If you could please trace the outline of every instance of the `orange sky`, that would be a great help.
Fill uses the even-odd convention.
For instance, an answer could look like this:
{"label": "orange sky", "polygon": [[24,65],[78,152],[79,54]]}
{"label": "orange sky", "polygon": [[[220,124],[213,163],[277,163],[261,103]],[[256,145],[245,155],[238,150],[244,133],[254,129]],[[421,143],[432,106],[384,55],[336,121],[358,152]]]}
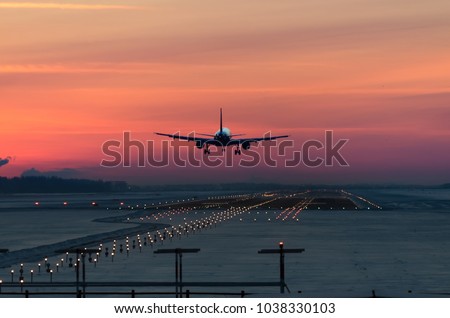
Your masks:
{"label": "orange sky", "polygon": [[[136,138],[161,140],[153,135],[154,131],[189,133],[193,130],[212,134],[218,127],[218,109],[223,106],[225,123],[234,132],[258,136],[269,130],[276,134],[290,134],[294,140],[301,142],[308,138],[322,139],[325,129],[333,129],[338,137],[351,139],[346,150],[350,166],[344,173],[338,169],[301,172],[279,172],[261,181],[304,182],[368,182],[373,176],[376,182],[444,182],[450,180],[450,125],[450,41],[450,3],[446,1],[391,0],[371,1],[356,0],[274,1],[259,0],[195,1],[175,0],[135,1],[0,1],[0,158],[14,156],[15,160],[0,168],[0,176],[14,176],[31,167],[44,171],[68,168],[78,169],[88,176],[137,180],[135,175],[153,175],[153,171],[126,173],[119,169],[117,173],[100,169],[101,144],[111,138],[119,138],[122,131],[131,131]],[[235,169],[233,181],[254,181],[255,171],[247,172]],[[167,169],[167,175],[173,175],[176,169]],[[192,175],[208,175],[203,171]]]}

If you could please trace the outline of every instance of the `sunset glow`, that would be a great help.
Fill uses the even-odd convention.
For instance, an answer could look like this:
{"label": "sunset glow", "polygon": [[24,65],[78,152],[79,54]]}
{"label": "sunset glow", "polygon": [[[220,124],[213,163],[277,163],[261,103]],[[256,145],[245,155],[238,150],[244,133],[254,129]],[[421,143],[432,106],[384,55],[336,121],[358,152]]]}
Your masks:
{"label": "sunset glow", "polygon": [[[0,168],[0,176],[15,176],[33,167],[41,171],[52,171],[68,168],[80,170],[80,177],[116,179],[140,183],[177,182],[178,176],[206,183],[217,176],[228,182],[286,182],[290,183],[343,182],[441,183],[450,181],[450,41],[450,3],[444,0],[420,1],[365,1],[361,0],[275,1],[262,0],[236,1],[131,0],[127,1],[72,1],[68,3],[22,2],[0,2],[0,93],[1,117],[0,158],[16,157]],[[288,134],[299,144],[308,139],[323,139],[325,130],[333,130],[337,137],[350,139],[344,151],[351,166],[347,168],[334,167],[317,169],[238,169],[196,170],[171,167],[158,170],[147,168],[127,171],[100,169],[101,145],[108,139],[121,138],[122,131],[130,131],[136,139],[162,141],[154,132],[213,133],[218,129],[219,107],[224,109],[224,123],[234,132],[256,137],[270,131],[275,134]]]}
{"label": "sunset glow", "polygon": [[23,9],[54,9],[77,10],[113,10],[118,9],[116,10],[125,9],[123,10],[137,9],[137,7],[128,6],[124,5],[107,5],[85,4],[46,3],[22,2],[0,2],[0,8]]}

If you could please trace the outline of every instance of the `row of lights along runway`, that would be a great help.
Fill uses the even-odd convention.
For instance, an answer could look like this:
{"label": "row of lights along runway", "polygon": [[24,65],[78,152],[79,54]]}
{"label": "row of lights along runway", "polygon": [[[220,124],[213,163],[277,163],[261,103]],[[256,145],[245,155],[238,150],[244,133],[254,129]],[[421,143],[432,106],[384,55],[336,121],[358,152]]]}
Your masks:
{"label": "row of lights along runway", "polygon": [[[178,225],[169,227],[144,234],[139,234],[134,237],[126,237],[121,240],[113,240],[108,247],[107,244],[99,243],[97,252],[86,255],[88,261],[95,268],[99,267],[101,258],[104,262],[109,258],[110,262],[114,262],[118,254],[123,254],[129,257],[133,251],[138,250],[141,254],[144,248],[148,247],[152,248],[158,245],[162,245],[167,241],[171,242],[176,239],[181,240],[183,236],[187,237],[201,231],[213,228],[221,224],[245,213],[250,213],[250,210],[258,208],[275,200],[272,198],[261,203],[247,206],[232,207],[220,212],[213,212],[208,216],[204,216],[193,220],[187,221],[185,215],[192,211],[197,215],[197,209],[217,208],[220,204],[212,203],[202,206],[197,206],[190,208],[184,208],[172,209],[162,212],[160,212],[140,218],[141,221],[150,220],[160,221],[166,219],[171,220],[182,215],[184,222]],[[10,272],[11,276],[10,281],[21,285],[25,283],[50,282],[57,282],[57,275],[68,270],[77,270],[77,264],[80,264],[81,258],[75,260],[68,251],[65,255],[61,255],[51,258],[47,257],[43,257],[41,262],[34,264],[21,264],[19,269],[11,268]],[[253,195],[244,197],[237,200],[240,202],[253,198]],[[8,280],[0,279],[0,293],[3,282],[8,282]],[[202,215],[206,215],[205,210]]]}
{"label": "row of lights along runway", "polygon": [[[153,213],[138,218],[140,222],[168,221],[175,222],[182,217],[182,223],[144,234],[139,234],[134,237],[126,237],[121,240],[114,240],[108,244],[98,243],[97,252],[86,255],[89,263],[96,269],[104,258],[102,262],[109,261],[113,263],[119,254],[126,255],[125,261],[132,252],[138,250],[141,254],[144,248],[154,248],[157,244],[162,245],[167,241],[180,240],[184,237],[215,227],[220,224],[238,217],[241,223],[244,219],[244,214],[251,215],[251,210],[263,207],[270,208],[269,204],[280,198],[279,196],[259,195],[238,195],[230,196],[234,199],[233,204],[240,204],[236,206],[232,206],[220,212],[213,211],[207,216],[204,210],[220,208],[228,202],[215,202],[214,200],[226,200],[230,197],[209,197],[207,203],[185,207],[172,208],[167,206],[153,207]],[[36,264],[20,264],[20,268],[10,268],[10,280],[0,279],[0,292],[4,282],[20,283],[19,284],[39,282],[54,282],[58,274],[70,270],[77,270],[77,264],[80,264],[80,259],[75,259],[67,251],[64,255],[60,255],[51,259],[43,256],[42,261]],[[302,199],[293,205],[281,211],[277,210],[273,211],[275,221],[285,221],[291,218],[299,222],[298,215],[307,208],[314,198],[305,196],[305,192],[289,195],[289,197],[302,196]],[[246,206],[246,201],[250,202],[258,196],[264,198],[262,202]],[[187,220],[187,215],[195,215],[193,220]],[[126,205],[121,201],[119,210]],[[367,202],[381,209],[381,207],[371,202]],[[128,211],[135,208],[132,206],[127,206]],[[267,217],[267,222],[271,222],[273,218]],[[345,192],[346,197],[354,194]],[[140,209],[140,205],[135,205],[136,209]],[[144,204],[143,209],[149,211]],[[165,208],[167,211],[158,211]],[[255,223],[258,219],[253,217]],[[176,203],[182,203],[179,199]],[[259,215],[261,211],[255,211]],[[204,216],[197,218],[199,214]],[[266,216],[270,213],[265,211]],[[160,205],[165,204],[161,201]],[[166,204],[170,204],[167,200]]]}

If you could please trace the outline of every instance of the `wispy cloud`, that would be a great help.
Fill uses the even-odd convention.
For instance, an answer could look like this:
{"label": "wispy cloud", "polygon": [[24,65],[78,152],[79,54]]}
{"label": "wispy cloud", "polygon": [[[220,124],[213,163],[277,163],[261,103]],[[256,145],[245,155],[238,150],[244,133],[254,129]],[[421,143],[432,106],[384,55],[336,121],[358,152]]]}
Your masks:
{"label": "wispy cloud", "polygon": [[3,74],[62,74],[66,73],[70,74],[75,73],[155,73],[157,68],[161,68],[163,64],[149,63],[83,63],[75,64],[70,64],[0,64],[0,75]]}
{"label": "wispy cloud", "polygon": [[5,159],[0,158],[0,167],[9,163],[11,159],[11,157],[7,156],[9,157],[3,158]]}
{"label": "wispy cloud", "polygon": [[73,10],[136,10],[141,8],[136,6],[122,5],[115,5],[93,4],[80,4],[58,3],[44,3],[22,2],[0,2],[0,9],[50,9]]}

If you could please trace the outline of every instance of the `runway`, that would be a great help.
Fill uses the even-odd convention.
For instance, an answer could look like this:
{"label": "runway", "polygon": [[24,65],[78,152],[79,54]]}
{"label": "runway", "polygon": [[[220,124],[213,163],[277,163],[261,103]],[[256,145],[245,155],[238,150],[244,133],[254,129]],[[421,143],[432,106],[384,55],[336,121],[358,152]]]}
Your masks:
{"label": "runway", "polygon": [[[159,248],[201,248],[199,255],[186,256],[185,274],[186,280],[203,282],[234,281],[273,281],[277,279],[277,259],[256,254],[261,248],[275,248],[280,240],[292,248],[306,248],[306,253],[289,256],[286,261],[286,279],[290,289],[305,296],[358,296],[369,295],[373,289],[384,295],[408,297],[446,290],[443,281],[448,280],[446,261],[450,258],[444,247],[448,247],[449,241],[446,234],[447,214],[436,212],[395,210],[365,196],[338,189],[321,191],[277,192],[200,195],[183,199],[153,199],[144,204],[145,196],[139,198],[133,204],[119,200],[100,200],[97,207],[85,207],[97,216],[100,209],[105,211],[105,216],[90,223],[90,231],[95,230],[96,224],[121,224],[127,227],[128,234],[100,237],[96,244],[89,243],[86,247],[103,249],[87,265],[87,278],[92,282],[167,281],[173,280],[173,259],[152,253]],[[40,258],[41,268],[46,255],[54,273],[52,279],[56,282],[74,282],[74,270],[60,264],[66,255],[44,254]],[[20,263],[24,263],[25,279],[30,281],[30,271],[37,273],[39,259],[24,261],[17,258],[15,264],[2,270],[0,279],[18,281],[19,276],[11,277],[10,270],[20,271]],[[276,292],[276,288],[248,288],[249,292],[260,294]],[[48,273],[33,276],[35,282],[49,282]],[[69,209],[61,215],[61,222],[74,217]],[[63,240],[52,244],[51,249],[67,248]],[[142,226],[158,226],[153,230],[144,231]],[[46,211],[43,200],[39,212],[44,215]],[[70,245],[80,247],[84,245],[76,240]],[[21,256],[20,249],[13,253]]]}

